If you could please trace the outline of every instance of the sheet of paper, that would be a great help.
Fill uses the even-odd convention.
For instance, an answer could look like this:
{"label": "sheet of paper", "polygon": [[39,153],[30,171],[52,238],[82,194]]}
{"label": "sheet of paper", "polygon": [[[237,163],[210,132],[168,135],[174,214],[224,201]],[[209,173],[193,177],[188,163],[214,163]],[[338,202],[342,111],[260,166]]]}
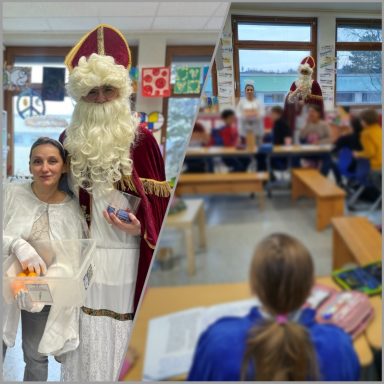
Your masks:
{"label": "sheet of paper", "polygon": [[143,380],[160,380],[184,374],[188,372],[192,363],[193,356],[199,336],[206,328],[220,318],[227,316],[245,316],[249,311],[251,307],[259,304],[255,298],[221,304],[206,308],[200,307],[178,312],[150,320],[148,326],[148,330],[143,375]]}
{"label": "sheet of paper", "polygon": [[260,302],[255,298],[251,298],[253,299],[248,299],[239,301],[220,304],[207,308],[204,312],[202,317],[201,326],[201,333],[206,329],[212,324],[221,318],[230,316],[231,317],[241,317],[247,315],[252,307],[259,306]]}
{"label": "sheet of paper", "polygon": [[203,308],[195,308],[171,314],[166,316],[155,318],[149,322],[143,374],[146,379],[159,380],[182,374],[188,372],[191,364],[196,343],[200,333],[202,313],[206,310]]}

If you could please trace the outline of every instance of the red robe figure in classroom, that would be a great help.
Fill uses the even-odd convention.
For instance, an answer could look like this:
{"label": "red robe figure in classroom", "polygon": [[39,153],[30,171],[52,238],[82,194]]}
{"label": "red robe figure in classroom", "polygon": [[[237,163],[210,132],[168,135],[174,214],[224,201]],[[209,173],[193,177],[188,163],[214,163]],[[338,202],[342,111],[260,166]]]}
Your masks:
{"label": "red robe figure in classroom", "polygon": [[[170,188],[165,178],[164,162],[158,144],[150,131],[138,126],[138,120],[130,109],[130,97],[133,91],[128,73],[131,62],[130,50],[122,33],[113,27],[102,24],[84,36],[69,53],[65,61],[69,71],[67,89],[69,94],[76,103],[70,124],[60,138],[69,155],[68,178],[70,187],[79,200],[88,224],[91,238],[96,240],[95,265],[93,283],[88,290],[84,305],[79,314],[80,344],[76,350],[66,355],[62,365],[62,380],[67,381],[113,381],[117,379],[118,372],[132,327],[132,321],[142,292],[170,195]],[[107,211],[111,191],[120,191],[141,197],[140,205],[136,214],[129,213],[130,223],[120,221],[116,215]]]}
{"label": "red robe figure in classroom", "polygon": [[321,117],[324,118],[324,105],[321,87],[317,81],[312,79],[313,71],[315,67],[315,61],[311,56],[307,56],[302,60],[298,69],[299,75],[298,79],[292,83],[290,90],[285,100],[284,111],[284,118],[289,125],[292,133],[292,135],[295,129],[296,117],[302,113],[303,106],[309,104],[315,104],[320,106],[321,110]]}

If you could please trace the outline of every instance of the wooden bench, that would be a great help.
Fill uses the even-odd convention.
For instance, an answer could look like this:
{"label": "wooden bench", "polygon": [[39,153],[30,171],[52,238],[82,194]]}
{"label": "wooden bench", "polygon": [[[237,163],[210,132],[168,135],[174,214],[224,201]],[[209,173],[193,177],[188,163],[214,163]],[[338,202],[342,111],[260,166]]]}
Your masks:
{"label": "wooden bench", "polygon": [[345,192],[331,181],[322,175],[317,170],[311,169],[294,169],[292,172],[292,199],[295,200],[300,196],[313,197],[316,199],[316,226],[317,230],[322,230],[331,224],[331,218],[344,215],[344,208]]}
{"label": "wooden bench", "polygon": [[249,193],[257,193],[259,197],[260,206],[264,207],[264,193],[263,184],[269,180],[268,173],[264,172],[249,173],[245,172],[236,172],[234,173],[201,173],[181,174],[179,178],[175,192],[177,196],[184,195],[191,195],[224,194]]}
{"label": "wooden bench", "polygon": [[361,266],[380,260],[382,256],[381,253],[381,245],[382,237],[380,233],[368,219],[364,217],[341,217],[332,219],[333,233],[333,269],[337,269],[343,267],[344,264],[351,262],[355,262]]}

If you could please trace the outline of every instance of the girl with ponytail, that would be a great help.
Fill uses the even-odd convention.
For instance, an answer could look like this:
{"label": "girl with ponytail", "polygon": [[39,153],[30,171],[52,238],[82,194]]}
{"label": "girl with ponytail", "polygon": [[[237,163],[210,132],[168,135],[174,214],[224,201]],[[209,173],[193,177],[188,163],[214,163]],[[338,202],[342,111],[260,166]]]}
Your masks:
{"label": "girl with ponytail", "polygon": [[314,283],[314,268],[310,253],[296,238],[283,234],[273,234],[264,239],[258,246],[252,259],[250,271],[250,283],[252,291],[260,301],[260,307],[254,307],[246,317],[228,317],[221,319],[209,327],[200,337],[188,379],[194,381],[210,380],[215,381],[255,380],[260,381],[304,381],[323,380],[342,381],[359,379],[359,364],[350,336],[341,329],[333,325],[316,324],[314,310],[308,308],[302,309]]}

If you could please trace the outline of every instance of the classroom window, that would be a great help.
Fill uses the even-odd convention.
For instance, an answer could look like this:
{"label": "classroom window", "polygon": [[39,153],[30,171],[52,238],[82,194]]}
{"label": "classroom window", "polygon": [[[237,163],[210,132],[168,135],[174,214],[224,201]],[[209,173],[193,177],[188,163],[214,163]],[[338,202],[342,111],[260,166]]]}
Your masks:
{"label": "classroom window", "polygon": [[252,82],[255,88],[256,96],[268,104],[273,103],[280,104],[284,104],[284,97],[271,96],[277,93],[285,95],[288,91],[292,83],[297,77],[297,68],[302,58],[310,54],[310,51],[295,51],[273,50],[239,49],[239,63],[240,67],[239,76],[240,96],[244,97],[245,85],[248,82]]}
{"label": "classroom window", "polygon": [[381,104],[381,91],[382,87],[381,74],[382,69],[381,50],[382,39],[381,32],[381,20],[359,20],[337,19],[336,24],[336,51],[337,61],[336,84],[336,104],[348,102],[342,98],[342,94],[354,93],[354,97],[349,101],[351,105],[367,104],[376,105]]}
{"label": "classroom window", "polygon": [[345,104],[354,103],[355,97],[355,93],[347,92],[338,92],[336,95],[336,99],[338,103],[343,104]]}
{"label": "classroom window", "polygon": [[[214,46],[189,46],[191,47],[167,46],[166,65],[171,67],[171,80],[172,90],[171,97],[163,99],[163,111],[165,119],[165,123],[162,130],[161,141],[164,149],[166,176],[168,180],[175,178],[178,174],[185,148],[188,144],[186,139],[189,135],[191,129],[200,104],[200,95],[209,71],[209,67],[214,50]],[[176,93],[175,87],[178,68],[193,68],[191,67],[200,68],[200,80],[199,78],[200,90],[198,93]],[[215,88],[212,77],[206,84],[206,88],[209,94],[214,94]]]}
{"label": "classroom window", "polygon": [[284,98],[292,83],[297,77],[297,69],[302,59],[309,55],[316,57],[317,23],[315,18],[266,17],[233,15],[232,20],[234,58],[235,96],[238,98],[244,95],[245,82],[250,81],[254,83],[256,94],[265,104],[284,104]]}
{"label": "classroom window", "polygon": [[238,25],[238,40],[251,41],[292,41],[311,42],[311,25],[293,25],[278,23],[274,24],[268,23],[240,23]]}

